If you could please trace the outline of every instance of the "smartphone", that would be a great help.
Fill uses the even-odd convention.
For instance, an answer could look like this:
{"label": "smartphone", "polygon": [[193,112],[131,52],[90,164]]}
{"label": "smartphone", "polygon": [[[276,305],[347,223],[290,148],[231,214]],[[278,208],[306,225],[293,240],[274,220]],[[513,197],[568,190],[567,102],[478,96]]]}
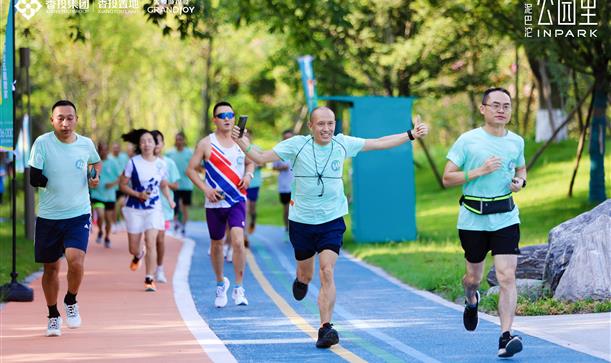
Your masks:
{"label": "smartphone", "polygon": [[244,133],[245,127],[248,117],[247,115],[241,115],[240,117],[239,115],[238,127],[240,128],[240,132],[239,137],[240,139],[242,137]]}
{"label": "smartphone", "polygon": [[88,178],[90,179],[94,179],[96,177],[97,173],[96,169],[93,167],[92,167],[88,174]]}
{"label": "smartphone", "polygon": [[221,200],[225,198],[225,194],[224,191],[220,190],[217,190],[217,194],[219,195],[219,200]]}

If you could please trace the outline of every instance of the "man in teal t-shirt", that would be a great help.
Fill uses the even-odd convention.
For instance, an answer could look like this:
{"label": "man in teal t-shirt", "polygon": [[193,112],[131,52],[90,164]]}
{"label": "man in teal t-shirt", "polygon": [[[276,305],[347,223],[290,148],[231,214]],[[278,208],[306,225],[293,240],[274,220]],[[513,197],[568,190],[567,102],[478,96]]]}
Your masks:
{"label": "man in teal t-shirt", "polygon": [[[89,188],[98,187],[101,168],[100,158],[91,139],[74,133],[78,119],[75,105],[67,100],[59,100],[52,108],[51,121],[54,131],[42,135],[35,140],[30,155],[30,182],[32,186],[40,188],[38,212],[35,235],[35,261],[44,264],[42,285],[49,312],[46,336],[60,336],[62,321],[57,306],[57,299],[59,284],[60,258],[65,255],[68,266],[67,278],[68,282],[68,290],[64,298],[64,306],[66,311],[67,323],[70,328],[76,328],[82,325],[76,298],[83,276],[83,266],[91,226],[90,219]],[[96,174],[89,171],[92,164]]]}
{"label": "man in teal t-shirt", "polygon": [[174,219],[175,221],[175,231],[185,235],[185,227],[188,220],[188,208],[192,203],[193,182],[186,176],[186,171],[190,160],[193,155],[193,149],[186,147],[186,139],[183,132],[178,132],[175,137],[175,148],[167,152],[166,156],[174,161],[180,174],[180,178],[178,181],[178,188],[175,192],[174,198],[176,206]]}
{"label": "man in teal t-shirt", "polygon": [[399,134],[391,135],[375,139],[365,139],[338,134],[334,136],[336,122],[334,112],[326,107],[319,107],[312,111],[308,125],[312,135],[304,136],[300,135],[292,137],[279,143],[271,151],[262,151],[250,144],[246,138],[239,138],[239,127],[234,127],[232,137],[249,158],[259,164],[281,160],[290,162],[294,175],[289,212],[289,235],[297,262],[296,278],[293,283],[293,294],[296,300],[302,300],[307,293],[308,284],[313,277],[315,262],[315,255],[318,254],[321,286],[318,302],[321,325],[316,346],[320,348],[327,348],[339,342],[338,332],[332,327],[331,320],[336,294],[333,272],[343,241],[343,234],[346,228],[342,217],[348,213],[348,202],[344,193],[342,177],[344,160],[357,155],[360,151],[379,150],[391,148],[427,134],[427,126],[416,120],[415,129]]}
{"label": "man in teal t-shirt", "polygon": [[115,222],[115,214],[116,192],[119,181],[119,177],[123,170],[118,163],[118,159],[108,157],[109,152],[108,145],[104,142],[98,142],[98,152],[102,161],[102,165],[101,172],[99,176],[100,181],[97,187],[90,190],[91,202],[92,206],[96,212],[98,217],[98,234],[96,240],[97,243],[101,243],[104,236],[104,247],[110,248],[110,235],[113,223]]}
{"label": "man in teal t-shirt", "polygon": [[506,125],[511,119],[511,98],[509,92],[502,88],[492,88],[485,91],[480,109],[485,121],[484,126],[467,132],[461,135],[447,154],[448,161],[445,168],[443,180],[445,186],[463,185],[463,193],[457,226],[466,262],[466,272],[463,281],[466,296],[463,322],[466,329],[472,331],[476,329],[478,322],[477,310],[480,296],[478,290],[483,274],[486,255],[491,249],[500,287],[498,307],[502,334],[499,340],[498,357],[510,357],[523,349],[520,336],[511,336],[511,326],[515,312],[517,297],[515,278],[520,237],[519,222],[519,211],[511,196],[526,186],[526,171],[524,155],[524,141],[520,136],[506,129]]}

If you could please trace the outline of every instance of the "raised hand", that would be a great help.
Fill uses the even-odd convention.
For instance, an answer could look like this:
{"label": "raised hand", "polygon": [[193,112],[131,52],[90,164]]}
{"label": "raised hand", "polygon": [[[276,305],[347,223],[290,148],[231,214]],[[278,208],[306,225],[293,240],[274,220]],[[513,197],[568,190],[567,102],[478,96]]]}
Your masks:
{"label": "raised hand", "polygon": [[412,131],[412,135],[416,138],[421,138],[428,134],[428,127],[426,124],[422,123],[420,115],[416,115],[414,119],[414,128]]}

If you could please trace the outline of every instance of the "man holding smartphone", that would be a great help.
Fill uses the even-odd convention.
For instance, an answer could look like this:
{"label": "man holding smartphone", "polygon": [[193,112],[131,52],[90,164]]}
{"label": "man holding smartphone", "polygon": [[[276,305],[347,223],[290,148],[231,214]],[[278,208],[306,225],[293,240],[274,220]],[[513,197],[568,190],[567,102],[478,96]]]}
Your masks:
{"label": "man holding smartphone", "polygon": [[[229,280],[224,275],[223,241],[227,224],[229,228],[233,252],[233,263],[235,275],[235,283],[232,295],[235,305],[249,305],[242,285],[246,259],[244,248],[244,239],[246,191],[253,177],[254,163],[246,158],[242,151],[231,138],[231,133],[235,124],[235,115],[232,105],[223,101],[217,103],[213,109],[213,121],[216,126],[215,132],[207,136],[199,141],[187,168],[186,174],[196,186],[206,194],[206,218],[211,241],[210,259],[216,276],[216,287],[215,306],[221,308],[227,304],[227,294],[230,284]],[[204,163],[204,181],[198,176],[196,169]]]}
{"label": "man holding smartphone", "polygon": [[290,162],[294,173],[293,192],[289,206],[289,234],[297,264],[296,278],[293,283],[293,294],[296,300],[302,300],[307,294],[308,284],[313,277],[316,253],[319,258],[319,271],[321,286],[318,301],[321,325],[319,329],[316,348],[328,348],[340,342],[338,332],[333,328],[331,322],[336,294],[334,279],[334,269],[343,241],[343,234],[346,228],[342,217],[348,213],[348,204],[343,188],[343,164],[345,159],[356,156],[360,151],[379,150],[391,148],[426,135],[429,129],[416,118],[414,129],[400,134],[391,135],[375,139],[365,139],[338,134],[334,135],[336,121],[334,112],[328,107],[318,107],[312,111],[308,125],[312,134],[307,136],[299,135],[284,140],[268,151],[261,151],[250,143],[246,137],[240,137],[239,127],[234,127],[232,137],[249,158],[259,164],[281,160]]}

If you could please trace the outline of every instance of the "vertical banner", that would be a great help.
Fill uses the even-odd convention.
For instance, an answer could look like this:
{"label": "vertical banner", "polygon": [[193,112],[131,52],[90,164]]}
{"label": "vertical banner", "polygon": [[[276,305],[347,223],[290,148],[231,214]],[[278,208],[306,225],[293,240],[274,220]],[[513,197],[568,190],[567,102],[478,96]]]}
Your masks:
{"label": "vertical banner", "polygon": [[22,128],[19,132],[15,151],[16,155],[16,171],[19,173],[23,173],[28,164],[30,149],[31,142],[30,141],[30,136],[29,115],[25,114],[23,118],[23,124]]}
{"label": "vertical banner", "polygon": [[313,57],[309,55],[298,57],[299,66],[302,78],[302,84],[304,88],[304,92],[306,99],[306,103],[308,107],[308,111],[310,112],[317,107],[316,81],[314,77],[314,74],[312,65]]}
{"label": "vertical banner", "polygon": [[1,92],[0,117],[0,151],[10,151],[14,149],[13,140],[13,92],[13,54],[14,50],[13,39],[13,33],[14,31],[12,13],[12,0],[9,6],[9,10],[6,27],[4,49],[2,57],[2,63],[0,83]]}

